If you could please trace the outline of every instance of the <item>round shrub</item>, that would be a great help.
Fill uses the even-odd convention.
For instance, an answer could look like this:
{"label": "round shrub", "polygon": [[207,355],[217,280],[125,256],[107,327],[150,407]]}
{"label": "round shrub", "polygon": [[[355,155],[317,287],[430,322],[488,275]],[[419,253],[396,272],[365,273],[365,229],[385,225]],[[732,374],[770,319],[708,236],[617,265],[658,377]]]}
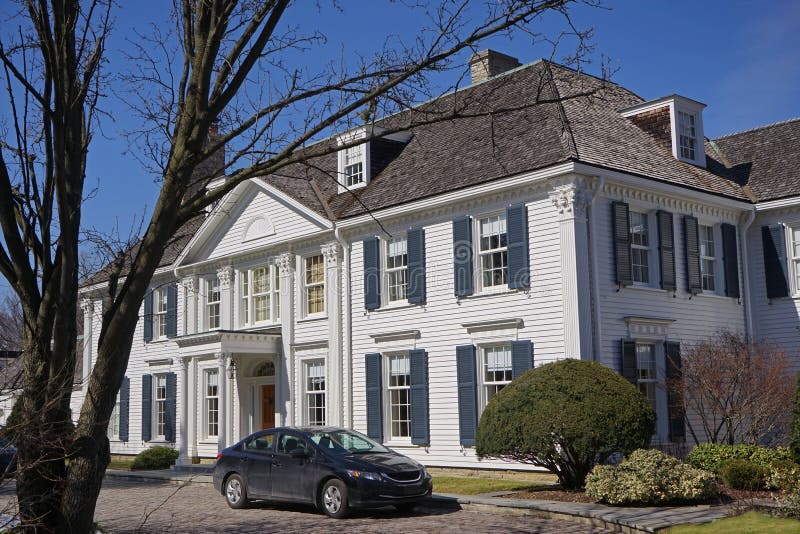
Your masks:
{"label": "round shrub", "polygon": [[741,444],[737,445],[732,445],[709,443],[703,443],[694,447],[685,460],[694,467],[707,470],[719,474],[723,464],[730,460],[747,460],[768,470],[773,463],[791,460],[791,453],[788,447],[767,447]]}
{"label": "round shrub", "polygon": [[632,385],[617,373],[599,363],[570,359],[543,365],[527,372],[502,389],[488,404],[479,422],[476,439],[476,452],[481,459],[488,457],[527,463],[546,468],[556,474],[561,485],[567,489],[581,488],[593,466],[606,460],[616,453],[627,454],[646,445],[654,431],[655,415],[646,398]]}
{"label": "round shrub", "polygon": [[681,462],[675,458],[655,450],[640,449],[633,452],[618,465],[597,465],[586,479],[586,494],[609,504],[618,505],[622,504],[651,505],[669,503],[702,501],[717,495],[717,485],[713,473],[694,468]]}
{"label": "round shrub", "polygon": [[156,446],[145,450],[136,455],[131,466],[131,470],[150,470],[167,469],[171,467],[177,459],[179,455],[178,451],[169,447],[161,446]]}
{"label": "round shrub", "polygon": [[719,474],[724,483],[733,489],[755,491],[764,489],[767,480],[768,470],[761,466],[750,461],[734,459],[726,462],[722,465]]}

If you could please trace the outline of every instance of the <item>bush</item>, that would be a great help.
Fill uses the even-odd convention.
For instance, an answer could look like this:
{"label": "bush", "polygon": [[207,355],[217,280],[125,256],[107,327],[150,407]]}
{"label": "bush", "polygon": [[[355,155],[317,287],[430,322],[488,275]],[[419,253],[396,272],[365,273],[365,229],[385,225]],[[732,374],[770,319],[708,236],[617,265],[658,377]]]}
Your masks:
{"label": "bush", "polygon": [[745,460],[733,459],[725,462],[722,466],[719,473],[720,477],[726,485],[734,489],[754,491],[761,490],[765,488],[769,470],[753,462]]}
{"label": "bush", "polygon": [[730,460],[740,460],[749,461],[768,470],[773,463],[791,460],[791,451],[786,447],[777,447],[773,448],[751,445],[728,445],[709,443],[704,443],[694,447],[685,460],[694,467],[710,471],[719,474],[724,463]]}
{"label": "bush", "polygon": [[178,451],[169,447],[161,446],[156,446],[145,450],[136,455],[131,466],[131,470],[148,470],[167,469],[171,467],[177,459],[179,455]]}
{"label": "bush", "polygon": [[800,373],[798,373],[796,390],[794,396],[790,437],[790,447],[792,454],[794,463],[800,463]]}
{"label": "bush", "polygon": [[640,449],[633,452],[617,466],[599,465],[587,477],[586,494],[609,504],[625,504],[650,505],[679,502],[694,502],[708,499],[717,495],[717,485],[713,473],[694,468],[681,462],[675,458],[655,450]]}
{"label": "bush", "polygon": [[770,471],[766,481],[766,485],[768,489],[774,489],[784,491],[800,490],[800,465],[791,461],[785,460],[773,463],[770,467]]}
{"label": "bush", "polygon": [[593,466],[603,462],[616,453],[627,454],[646,445],[654,432],[655,414],[644,396],[620,375],[599,363],[569,359],[543,365],[527,372],[502,389],[488,404],[479,422],[476,440],[476,452],[480,458],[490,457],[532,464],[546,468],[556,474],[562,487],[569,489],[581,488]]}

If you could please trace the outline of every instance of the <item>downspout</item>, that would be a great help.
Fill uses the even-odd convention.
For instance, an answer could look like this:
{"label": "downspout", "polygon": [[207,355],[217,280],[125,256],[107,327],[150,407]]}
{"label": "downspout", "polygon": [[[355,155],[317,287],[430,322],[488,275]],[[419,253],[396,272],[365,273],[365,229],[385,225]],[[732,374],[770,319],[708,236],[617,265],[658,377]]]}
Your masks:
{"label": "downspout", "polygon": [[600,312],[599,307],[600,298],[599,277],[599,266],[597,248],[597,242],[591,228],[596,228],[594,217],[595,212],[594,207],[595,200],[603,189],[605,184],[605,176],[600,176],[596,182],[589,204],[589,215],[587,218],[587,234],[590,241],[589,252],[590,256],[591,272],[590,284],[592,287],[592,307],[593,329],[592,327],[594,349],[592,356],[592,361],[597,361],[600,353],[601,346]]}
{"label": "downspout", "polygon": [[351,297],[350,247],[350,245],[341,235],[340,228],[333,221],[334,234],[335,238],[342,248],[343,252],[343,272],[344,276],[343,299],[344,310],[343,317],[342,355],[345,360],[344,370],[347,400],[347,408],[344,415],[345,420],[343,426],[352,428],[353,422],[352,368],[351,339],[352,333],[351,322],[351,310],[352,306]]}
{"label": "downspout", "polygon": [[747,338],[751,340],[755,334],[753,324],[753,313],[750,288],[749,266],[748,243],[748,232],[750,227],[754,221],[756,216],[756,208],[754,206],[743,226],[740,242],[742,260],[744,299],[744,308],[746,332]]}

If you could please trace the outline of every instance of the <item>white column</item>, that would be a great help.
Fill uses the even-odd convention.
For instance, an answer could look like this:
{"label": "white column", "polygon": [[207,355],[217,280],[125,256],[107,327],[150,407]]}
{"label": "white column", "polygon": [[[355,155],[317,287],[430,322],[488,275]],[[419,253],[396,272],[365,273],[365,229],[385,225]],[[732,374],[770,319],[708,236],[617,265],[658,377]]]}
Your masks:
{"label": "white column", "polygon": [[290,425],[295,424],[293,394],[292,388],[294,373],[294,360],[291,347],[294,342],[295,306],[295,255],[291,253],[283,253],[276,260],[280,275],[280,304],[281,326],[281,349],[280,360],[276,366],[276,406],[281,414],[275,424],[282,425]]}
{"label": "white column", "polygon": [[338,243],[333,242],[322,245],[322,251],[325,261],[325,303],[328,319],[328,356],[326,362],[327,379],[326,384],[327,395],[326,404],[326,423],[335,426],[342,426],[343,422],[342,411],[343,378],[342,367],[342,313],[341,284],[341,265],[340,248]]}
{"label": "white column", "polygon": [[198,412],[197,403],[197,376],[198,366],[196,358],[192,358],[189,362],[187,396],[187,406],[191,406],[188,410],[187,424],[188,444],[188,455],[190,460],[199,456],[198,447],[197,416]]}
{"label": "white column", "polygon": [[191,459],[188,454],[189,448],[188,422],[189,412],[188,406],[189,398],[188,370],[190,357],[179,357],[180,367],[179,381],[180,397],[180,420],[178,440],[178,444],[179,456],[176,463],[178,465],[187,465],[191,463]]}
{"label": "white column", "polygon": [[218,423],[218,452],[221,452],[226,446],[226,434],[228,417],[227,412],[227,366],[228,354],[224,352],[220,352],[215,354],[217,358],[218,366],[219,402],[220,403],[218,413],[219,420]]}
{"label": "white column", "polygon": [[558,211],[560,240],[565,353],[566,358],[592,359],[593,355],[591,317],[591,298],[588,232],[587,227],[586,209],[589,198],[588,192],[576,184],[567,184],[556,188],[551,192],[550,197]]}
{"label": "white column", "polygon": [[184,329],[182,334],[193,334],[197,332],[198,317],[197,312],[198,306],[196,289],[197,285],[196,277],[192,276],[181,279],[181,286],[183,287],[184,309]]}
{"label": "white column", "polygon": [[91,299],[82,299],[81,305],[84,315],[82,358],[82,368],[81,385],[84,396],[86,395],[88,387],[89,377],[91,373],[92,363],[93,329],[94,303]]}
{"label": "white column", "polygon": [[216,271],[219,281],[221,303],[220,304],[220,328],[224,330],[233,330],[233,270],[229,265]]}

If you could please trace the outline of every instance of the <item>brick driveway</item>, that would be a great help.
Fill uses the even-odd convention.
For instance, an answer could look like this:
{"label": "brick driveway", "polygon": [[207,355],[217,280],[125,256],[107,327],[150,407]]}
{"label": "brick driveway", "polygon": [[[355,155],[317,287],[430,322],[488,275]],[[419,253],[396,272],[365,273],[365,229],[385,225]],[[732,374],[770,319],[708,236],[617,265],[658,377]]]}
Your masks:
{"label": "brick driveway", "polygon": [[275,506],[257,503],[249,510],[230,510],[222,497],[207,485],[191,485],[179,486],[170,484],[107,479],[101,492],[95,518],[104,528],[116,532],[286,532],[320,533],[344,529],[354,532],[458,532],[462,533],[483,532],[510,532],[563,533],[605,533],[609,531],[569,522],[530,517],[450,509],[422,508],[413,514],[402,514],[389,509],[357,513],[345,520],[334,520],[317,513],[311,507],[291,506]]}

